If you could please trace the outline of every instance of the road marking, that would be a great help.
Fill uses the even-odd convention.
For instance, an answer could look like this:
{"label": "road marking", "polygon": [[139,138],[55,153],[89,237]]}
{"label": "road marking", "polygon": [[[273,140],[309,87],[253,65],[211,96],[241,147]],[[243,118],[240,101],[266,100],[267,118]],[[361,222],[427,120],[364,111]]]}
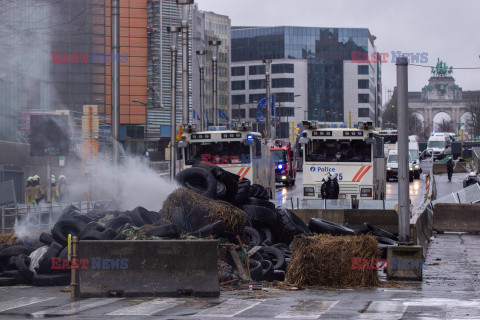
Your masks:
{"label": "road marking", "polygon": [[31,298],[24,297],[16,299],[2,302],[0,302],[0,312],[22,307],[50,300],[55,299],[54,297],[46,298],[39,298],[35,297]]}
{"label": "road marking", "polygon": [[118,316],[151,316],[157,313],[178,305],[183,303],[182,301],[178,301],[175,299],[156,299],[151,301],[146,302],[136,305],[120,309],[113,312],[107,314],[107,315]]}
{"label": "road marking", "polygon": [[336,305],[339,301],[312,301],[305,302],[300,305],[293,305],[289,311],[278,315],[274,318],[288,318],[309,319],[316,319],[326,312],[331,308]]}
{"label": "road marking", "polygon": [[215,317],[233,317],[265,301],[266,300],[255,300],[257,301],[250,300],[234,299],[230,299],[218,305],[211,308],[206,309],[195,314],[194,316]]}
{"label": "road marking", "polygon": [[359,318],[360,319],[376,319],[387,320],[391,319],[393,320],[400,319],[403,315],[407,308],[407,305],[402,302],[404,301],[373,301]]}
{"label": "road marking", "polygon": [[113,303],[123,299],[124,298],[95,298],[91,299],[87,299],[52,308],[30,314],[35,318],[40,318],[50,316],[55,316],[70,315],[74,314],[101,306]]}

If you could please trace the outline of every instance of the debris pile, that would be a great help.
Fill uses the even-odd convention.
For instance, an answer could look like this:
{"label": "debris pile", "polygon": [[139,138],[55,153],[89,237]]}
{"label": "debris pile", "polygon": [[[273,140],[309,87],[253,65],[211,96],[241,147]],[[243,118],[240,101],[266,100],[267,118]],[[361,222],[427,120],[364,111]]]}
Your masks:
{"label": "debris pile", "polygon": [[[269,201],[269,192],[262,186],[217,167],[190,167],[179,173],[175,179],[183,186],[170,194],[159,211],[150,211],[140,206],[130,211],[117,211],[113,208],[96,207],[84,215],[76,207],[70,206],[62,211],[51,231],[42,233],[37,245],[27,246],[15,243],[14,234],[0,235],[3,244],[0,248],[0,285],[28,284],[41,285],[67,285],[70,279],[67,256],[67,241],[69,233],[81,240],[156,240],[205,238],[218,240],[221,244],[233,247],[239,259],[233,258],[231,253],[221,254],[222,260],[219,264],[219,283],[235,282],[248,276],[239,272],[238,261],[249,271],[250,278],[255,281],[284,281],[287,269],[289,282],[301,285],[329,285],[340,286],[351,281],[360,285],[374,285],[373,275],[369,273],[359,277],[363,270],[353,273],[345,269],[336,270],[334,276],[346,277],[332,282],[319,282],[320,278],[328,278],[328,270],[322,257],[338,258],[342,253],[344,262],[355,254],[373,258],[381,252],[386,256],[386,247],[399,241],[394,235],[365,223],[359,231],[327,221],[314,218],[307,225],[291,211]],[[357,234],[371,234],[375,236],[357,236]],[[327,235],[313,236],[314,233]]]}

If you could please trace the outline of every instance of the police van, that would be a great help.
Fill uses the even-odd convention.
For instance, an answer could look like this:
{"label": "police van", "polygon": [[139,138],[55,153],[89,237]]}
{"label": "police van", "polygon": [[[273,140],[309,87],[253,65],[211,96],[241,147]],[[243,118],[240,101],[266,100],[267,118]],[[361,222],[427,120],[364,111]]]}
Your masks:
{"label": "police van", "polygon": [[303,121],[304,129],[299,142],[304,145],[303,160],[303,199],[321,199],[321,190],[322,180],[328,172],[337,173],[340,190],[339,199],[384,199],[386,190],[386,169],[383,140],[373,129],[373,122],[359,123],[358,128],[324,128],[316,121]]}
{"label": "police van", "polygon": [[198,131],[195,124],[182,125],[183,134],[181,139],[178,143],[178,147],[181,151],[181,166],[180,170],[194,166],[210,166],[215,165],[220,167],[229,172],[236,174],[241,178],[248,178],[252,183],[262,185],[268,190],[272,199],[275,192],[275,179],[274,164],[271,156],[270,149],[265,142],[260,133],[251,131],[251,127],[250,123],[244,122],[237,126],[235,130],[229,130],[224,126],[211,126],[208,131]]}

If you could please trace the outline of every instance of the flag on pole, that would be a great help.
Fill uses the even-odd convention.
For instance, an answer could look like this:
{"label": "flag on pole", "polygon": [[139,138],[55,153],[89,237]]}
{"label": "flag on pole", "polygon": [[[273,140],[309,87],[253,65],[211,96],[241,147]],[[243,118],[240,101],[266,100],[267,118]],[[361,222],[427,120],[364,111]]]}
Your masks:
{"label": "flag on pole", "polygon": [[258,102],[257,109],[257,123],[263,123],[264,121],[264,117],[261,111],[261,108],[264,108],[266,104],[266,100],[267,99],[263,98]]}
{"label": "flag on pole", "polygon": [[199,115],[193,107],[193,119],[196,120],[200,120],[200,116]]}
{"label": "flag on pole", "polygon": [[229,119],[227,115],[222,111],[224,110],[218,109],[218,117],[220,118],[227,119],[225,120],[229,121]]}

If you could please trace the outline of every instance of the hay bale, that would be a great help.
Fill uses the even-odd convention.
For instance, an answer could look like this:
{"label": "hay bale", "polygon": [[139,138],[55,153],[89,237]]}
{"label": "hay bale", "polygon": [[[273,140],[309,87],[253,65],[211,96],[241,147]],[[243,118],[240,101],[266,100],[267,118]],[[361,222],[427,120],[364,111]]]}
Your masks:
{"label": "hay bale", "polygon": [[17,237],[14,233],[15,232],[12,232],[8,233],[0,234],[0,245],[5,244],[9,244],[14,245],[15,243],[16,245]]}
{"label": "hay bale", "polygon": [[186,188],[179,188],[168,196],[163,205],[164,214],[166,219],[172,221],[173,216],[177,210],[181,210],[184,217],[192,226],[194,231],[205,225],[221,220],[225,222],[226,228],[239,234],[243,234],[247,219],[245,212],[232,205],[210,199]]}
{"label": "hay bale", "polygon": [[362,261],[374,261],[379,258],[380,254],[378,243],[375,237],[371,235],[347,236],[335,236],[324,234],[308,237],[306,236],[296,237],[291,246],[292,252],[292,256],[287,270],[286,277],[287,282],[297,286],[353,287],[370,287],[379,285],[377,270],[369,268],[361,268],[357,269],[353,268],[352,258],[358,259],[359,256]]}

